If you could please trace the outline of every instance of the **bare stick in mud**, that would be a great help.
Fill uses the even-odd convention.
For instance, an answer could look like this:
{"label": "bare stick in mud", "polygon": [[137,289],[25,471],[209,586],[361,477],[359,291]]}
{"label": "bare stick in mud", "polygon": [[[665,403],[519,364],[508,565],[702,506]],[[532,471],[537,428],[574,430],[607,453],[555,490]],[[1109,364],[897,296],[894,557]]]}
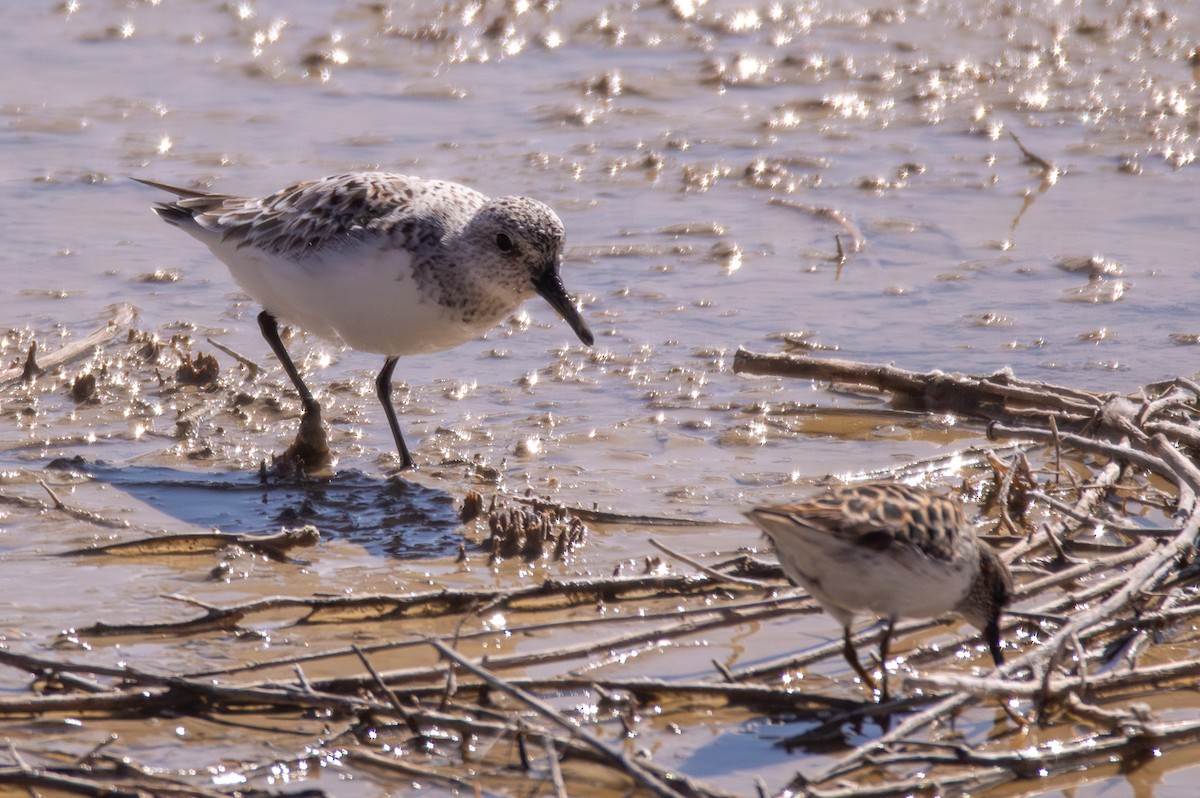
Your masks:
{"label": "bare stick in mud", "polygon": [[[104,343],[113,339],[125,331],[134,320],[136,312],[132,306],[125,304],[113,306],[111,315],[104,325],[82,338],[70,342],[53,352],[40,354],[36,365],[37,373],[43,373],[90,354]],[[0,371],[0,386],[24,378],[29,369],[24,365]]]}

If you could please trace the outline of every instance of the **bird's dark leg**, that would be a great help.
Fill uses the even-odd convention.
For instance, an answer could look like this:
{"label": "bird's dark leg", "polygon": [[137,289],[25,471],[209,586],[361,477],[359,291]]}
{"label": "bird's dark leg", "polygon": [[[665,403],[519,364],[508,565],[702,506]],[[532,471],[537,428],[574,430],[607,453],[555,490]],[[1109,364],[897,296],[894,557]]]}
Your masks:
{"label": "bird's dark leg", "polygon": [[889,696],[888,691],[888,675],[887,662],[890,646],[890,642],[895,623],[895,617],[887,619],[880,643],[880,662],[881,668],[880,703],[884,703],[888,701]]}
{"label": "bird's dark leg", "polygon": [[376,379],[376,388],[378,397],[384,409],[401,461],[401,470],[407,470],[414,467],[414,462],[404,441],[392,402],[392,374],[399,358],[393,356],[388,358]]}
{"label": "bird's dark leg", "polygon": [[277,319],[269,311],[263,310],[258,316],[258,322],[263,336],[268,343],[298,392],[306,413],[313,411],[319,413],[320,408],[298,372],[279,335]]}
{"label": "bird's dark leg", "polygon": [[257,316],[260,330],[295,387],[302,401],[303,411],[300,427],[296,439],[283,455],[285,460],[299,461],[305,473],[310,474],[330,472],[332,463],[327,437],[321,417],[321,409],[304,382],[284,346],[279,334],[277,320],[269,311],[264,310]]}
{"label": "bird's dark leg", "polygon": [[843,653],[846,660],[853,670],[860,678],[862,682],[867,689],[873,692],[876,688],[875,681],[865,669],[859,660],[851,639],[851,630],[849,625],[844,627],[844,640]]}
{"label": "bird's dark leg", "polygon": [[1000,633],[999,614],[988,622],[983,634],[993,658],[996,667],[1001,667],[1004,663],[1004,659],[1000,643],[1001,639]]}

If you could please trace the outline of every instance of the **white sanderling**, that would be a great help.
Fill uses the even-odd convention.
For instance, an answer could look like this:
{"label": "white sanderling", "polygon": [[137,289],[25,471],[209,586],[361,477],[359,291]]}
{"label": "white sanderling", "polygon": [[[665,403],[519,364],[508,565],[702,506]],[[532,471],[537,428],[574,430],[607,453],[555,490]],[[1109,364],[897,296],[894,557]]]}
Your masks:
{"label": "white sanderling", "polygon": [[746,513],[774,543],[785,575],[811,593],[825,610],[843,625],[845,658],[867,688],[875,690],[874,681],[862,666],[851,643],[850,628],[856,614],[872,614],[888,621],[879,645],[883,679],[879,699],[887,700],[887,652],[894,624],[899,617],[930,618],[954,611],[981,631],[997,666],[1002,664],[999,617],[1013,595],[1013,580],[1005,563],[984,543],[978,540],[960,505],[952,499],[918,487],[880,482],[830,488],[826,494],[791,505],[758,507]]}
{"label": "white sanderling", "polygon": [[334,342],[387,357],[375,382],[404,470],[413,465],[391,402],[391,378],[398,356],[444,350],[475,338],[507,317],[527,298],[540,294],[562,317],[586,346],[595,339],[560,279],[565,228],[556,213],[541,202],[523,197],[489,198],[471,188],[451,182],[374,172],[345,174],[297,184],[262,198],[245,198],[138,180],[180,198],[154,206],[158,216],[204,243],[227,266],[238,284],[264,308],[258,317],[260,329],[300,395],[305,410],[301,429],[318,430],[326,468],[329,460],[319,408],[280,340],[277,317]]}

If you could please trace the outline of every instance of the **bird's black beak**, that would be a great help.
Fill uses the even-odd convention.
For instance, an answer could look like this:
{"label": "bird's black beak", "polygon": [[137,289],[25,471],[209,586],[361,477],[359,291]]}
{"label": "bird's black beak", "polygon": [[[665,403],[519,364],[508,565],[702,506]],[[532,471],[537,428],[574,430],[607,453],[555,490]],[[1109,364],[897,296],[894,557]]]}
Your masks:
{"label": "bird's black beak", "polygon": [[594,342],[593,334],[577,309],[573,299],[566,291],[557,268],[550,266],[542,271],[541,275],[532,282],[537,294],[547,301],[569,325],[581,341],[588,346],[592,346]]}

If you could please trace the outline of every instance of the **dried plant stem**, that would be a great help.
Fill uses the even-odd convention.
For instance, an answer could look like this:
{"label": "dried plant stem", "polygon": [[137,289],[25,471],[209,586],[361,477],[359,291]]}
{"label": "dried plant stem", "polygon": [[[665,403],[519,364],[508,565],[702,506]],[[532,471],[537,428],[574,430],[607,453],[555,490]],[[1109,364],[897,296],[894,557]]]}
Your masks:
{"label": "dried plant stem", "polygon": [[[530,693],[501,679],[486,669],[471,662],[457,652],[436,639],[430,639],[429,643],[445,657],[495,688],[532,708],[541,716],[579,740],[621,768],[634,781],[657,795],[669,798],[676,798],[681,795],[716,796],[724,793],[704,787],[689,779],[676,774],[664,775],[652,771],[641,762],[635,760],[626,752],[614,749],[584,728],[566,718],[543,701]],[[681,782],[677,786],[672,781]]]}

